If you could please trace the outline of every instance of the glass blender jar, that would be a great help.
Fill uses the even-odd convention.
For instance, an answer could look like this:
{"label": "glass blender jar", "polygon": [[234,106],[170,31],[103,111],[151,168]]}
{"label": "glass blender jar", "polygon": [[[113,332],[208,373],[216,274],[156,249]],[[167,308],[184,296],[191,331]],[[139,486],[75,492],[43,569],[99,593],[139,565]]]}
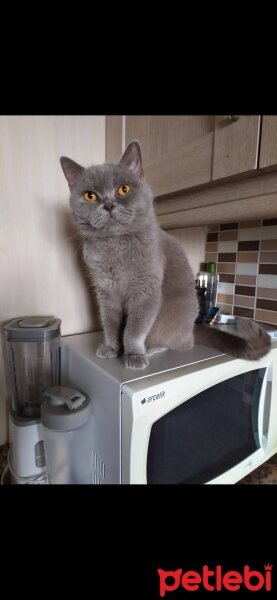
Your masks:
{"label": "glass blender jar", "polygon": [[40,416],[43,393],[49,386],[60,384],[60,328],[61,320],[47,316],[45,317],[29,317],[13,319],[3,327],[5,337],[8,368],[12,394],[9,421],[10,449],[9,464],[12,483],[46,483],[46,471],[41,421]]}

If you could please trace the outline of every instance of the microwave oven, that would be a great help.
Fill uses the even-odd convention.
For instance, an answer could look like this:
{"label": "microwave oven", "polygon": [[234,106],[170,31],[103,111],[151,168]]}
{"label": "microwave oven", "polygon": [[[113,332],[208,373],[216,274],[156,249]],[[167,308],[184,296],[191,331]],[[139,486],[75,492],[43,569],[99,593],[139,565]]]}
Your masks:
{"label": "microwave oven", "polygon": [[61,362],[62,384],[82,391],[90,397],[92,404],[90,419],[82,445],[82,453],[77,453],[79,480],[75,483],[100,484],[234,484],[270,458],[277,450],[277,344],[273,343],[270,352],[264,357],[256,361],[238,359],[203,346],[196,346],[188,352],[167,351],[152,356],[148,367],[141,372],[124,368],[121,358],[105,359],[96,357],[96,350],[103,337],[102,332],[63,336],[61,346]]}

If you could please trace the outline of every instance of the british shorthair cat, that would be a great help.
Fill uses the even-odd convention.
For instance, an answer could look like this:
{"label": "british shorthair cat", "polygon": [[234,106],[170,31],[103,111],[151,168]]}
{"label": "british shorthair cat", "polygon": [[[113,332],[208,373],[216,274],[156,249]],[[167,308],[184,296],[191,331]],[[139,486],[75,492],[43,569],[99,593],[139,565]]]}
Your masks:
{"label": "british shorthair cat", "polygon": [[195,343],[211,347],[234,356],[249,359],[256,359],[267,353],[270,348],[270,338],[258,324],[249,320],[241,320],[242,338],[206,326],[193,324],[199,311],[193,274],[182,246],[175,238],[159,228],[153,207],[153,195],[149,186],[143,177],[141,153],[138,141],[130,142],[119,162],[84,168],[69,158],[61,157],[60,162],[71,192],[70,203],[75,220],[83,239],[83,254],[97,297],[105,340],[98,348],[97,355],[103,358],[112,358],[123,352],[123,361],[126,368],[143,369],[148,365],[150,355],[167,349],[190,350]]}

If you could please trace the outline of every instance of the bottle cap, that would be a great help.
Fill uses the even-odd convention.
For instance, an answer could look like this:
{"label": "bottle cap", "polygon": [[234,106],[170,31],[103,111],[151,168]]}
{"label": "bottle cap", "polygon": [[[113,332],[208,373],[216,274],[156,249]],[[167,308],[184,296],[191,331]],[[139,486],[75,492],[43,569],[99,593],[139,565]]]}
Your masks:
{"label": "bottle cap", "polygon": [[216,263],[214,262],[210,262],[208,263],[207,264],[207,272],[214,273],[216,272]]}

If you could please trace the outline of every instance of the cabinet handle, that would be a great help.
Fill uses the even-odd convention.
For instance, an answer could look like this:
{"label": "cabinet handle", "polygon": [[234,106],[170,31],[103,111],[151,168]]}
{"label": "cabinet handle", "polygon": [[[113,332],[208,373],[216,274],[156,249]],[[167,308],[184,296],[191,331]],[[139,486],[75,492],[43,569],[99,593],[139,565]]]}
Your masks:
{"label": "cabinet handle", "polygon": [[229,120],[232,121],[238,121],[240,119],[240,115],[228,115]]}

